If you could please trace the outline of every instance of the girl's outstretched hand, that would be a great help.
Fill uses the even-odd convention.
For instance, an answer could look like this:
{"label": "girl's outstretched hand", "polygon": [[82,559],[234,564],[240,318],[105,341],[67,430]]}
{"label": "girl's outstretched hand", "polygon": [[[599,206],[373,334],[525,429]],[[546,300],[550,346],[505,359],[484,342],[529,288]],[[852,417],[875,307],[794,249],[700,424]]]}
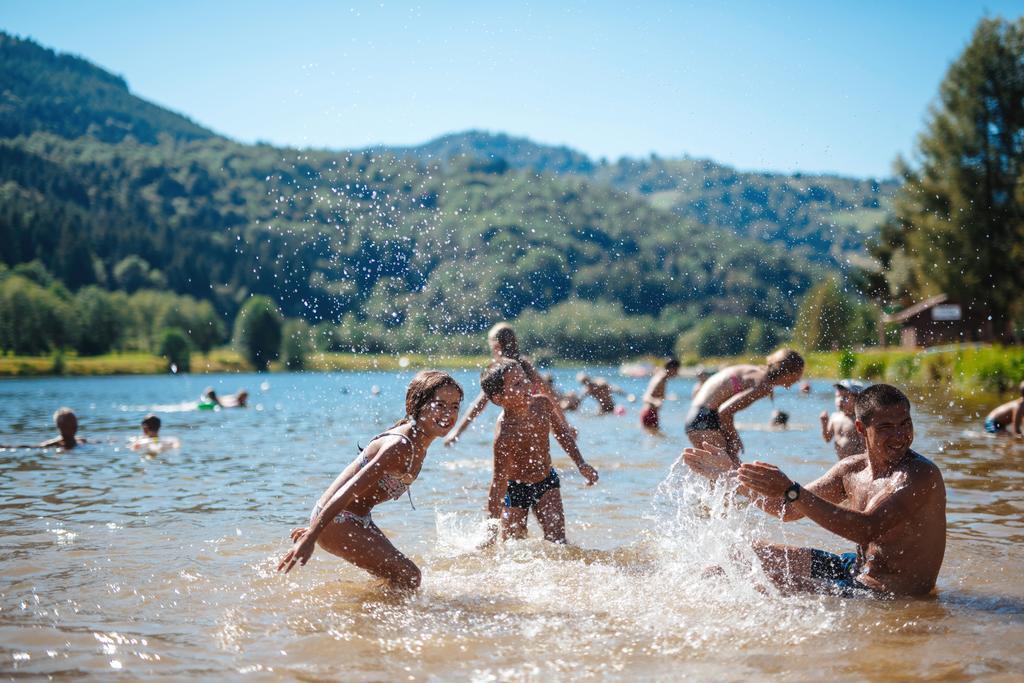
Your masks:
{"label": "girl's outstretched hand", "polygon": [[315,537],[310,533],[310,529],[297,528],[292,531],[292,537],[295,542],[295,544],[284,557],[277,567],[277,571],[287,573],[298,563],[300,566],[304,566],[313,553],[316,543]]}

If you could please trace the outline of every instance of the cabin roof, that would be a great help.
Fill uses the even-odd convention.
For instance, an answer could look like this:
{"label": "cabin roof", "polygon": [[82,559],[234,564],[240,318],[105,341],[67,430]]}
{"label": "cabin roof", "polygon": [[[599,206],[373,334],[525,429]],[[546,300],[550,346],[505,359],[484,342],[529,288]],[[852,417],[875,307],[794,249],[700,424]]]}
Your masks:
{"label": "cabin roof", "polygon": [[948,296],[944,293],[930,297],[908,307],[896,313],[882,316],[882,320],[886,323],[902,323],[937,305],[944,303],[948,300]]}

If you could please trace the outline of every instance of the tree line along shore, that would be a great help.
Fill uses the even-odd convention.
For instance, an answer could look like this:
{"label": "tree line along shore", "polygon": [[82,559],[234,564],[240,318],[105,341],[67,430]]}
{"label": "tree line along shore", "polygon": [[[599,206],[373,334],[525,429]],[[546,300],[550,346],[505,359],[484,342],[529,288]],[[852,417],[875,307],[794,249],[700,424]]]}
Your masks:
{"label": "tree line along shore", "polygon": [[[986,401],[1012,390],[1024,375],[1024,346],[958,345],[943,348],[913,351],[900,349],[867,348],[855,351],[809,352],[805,353],[807,377],[824,379],[851,378],[916,387],[966,400]],[[58,353],[42,356],[0,355],[0,377],[155,375],[168,373],[168,358],[145,352],[124,352],[90,356]],[[303,370],[309,372],[327,372],[396,371],[428,368],[455,369],[478,369],[486,366],[490,357],[482,355],[442,354],[351,353],[313,351],[304,359]],[[234,373],[253,372],[257,368],[241,353],[226,346],[192,357],[191,373]],[[761,362],[755,355],[701,358],[692,354],[681,357],[687,366],[717,367],[744,362]],[[546,364],[557,367],[582,365],[584,360],[554,358],[541,351],[540,356]],[[269,372],[285,372],[291,369],[279,359],[268,364]]]}

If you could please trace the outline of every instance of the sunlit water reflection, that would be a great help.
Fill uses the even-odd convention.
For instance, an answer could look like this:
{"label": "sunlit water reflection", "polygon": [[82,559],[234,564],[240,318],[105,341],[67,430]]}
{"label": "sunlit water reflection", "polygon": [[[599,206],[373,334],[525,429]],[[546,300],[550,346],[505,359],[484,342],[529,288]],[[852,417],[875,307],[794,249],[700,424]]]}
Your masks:
{"label": "sunlit water reflection", "polygon": [[[284,578],[273,571],[291,527],[303,523],[316,497],[365,441],[398,418],[408,374],[362,374],[55,379],[0,382],[0,442],[32,442],[49,435],[49,415],[62,404],[77,409],[84,434],[98,442],[69,454],[32,451],[0,451],[0,518],[4,531],[0,573],[0,671],[8,675],[74,675],[118,671],[133,678],[330,678],[348,680],[544,680],[576,677],[728,680],[797,675],[838,680],[1003,677],[1024,670],[1024,588],[1019,541],[1024,537],[1024,445],[984,438],[965,411],[915,400],[916,447],[941,465],[949,490],[949,545],[936,599],[886,602],[759,593],[759,572],[742,561],[752,537],[849,551],[849,544],[805,522],[783,526],[670,468],[683,444],[682,426],[687,400],[669,402],[663,412],[664,439],[640,431],[635,403],[623,417],[575,413],[582,452],[601,471],[600,485],[587,489],[567,458],[558,453],[570,540],[579,547],[556,548],[536,538],[481,553],[473,548],[482,539],[494,406],[452,450],[435,443],[413,491],[414,511],[405,499],[377,508],[375,519],[424,570],[423,588],[411,598],[383,593],[367,575],[319,551],[308,566]],[[781,465],[791,476],[806,482],[833,462],[832,450],[822,442],[816,416],[832,404],[826,381],[808,398],[781,391],[775,405],[791,413],[791,431],[764,430],[772,407],[766,400],[741,414],[741,429],[749,453]],[[156,409],[164,419],[164,434],[181,438],[183,448],[148,459],[125,448],[144,412]],[[253,408],[210,413],[182,409],[209,383],[225,394],[244,386],[253,392]],[[716,562],[727,568],[725,576],[702,580],[701,569]],[[476,392],[475,372],[458,374],[471,397]],[[628,391],[643,394],[642,380],[614,380]],[[690,383],[676,379],[669,388],[688,398]],[[558,371],[560,385],[569,387],[574,373]]]}

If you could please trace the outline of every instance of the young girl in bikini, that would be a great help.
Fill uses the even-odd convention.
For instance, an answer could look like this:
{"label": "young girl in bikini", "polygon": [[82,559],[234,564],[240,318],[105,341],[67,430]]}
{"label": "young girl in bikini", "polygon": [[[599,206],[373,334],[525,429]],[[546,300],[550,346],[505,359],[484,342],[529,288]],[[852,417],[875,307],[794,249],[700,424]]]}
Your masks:
{"label": "young girl in bikini", "polygon": [[[556,420],[562,423],[575,435],[575,430],[568,426],[558,398],[550,386],[540,375],[527,358],[521,355],[514,329],[507,323],[502,322],[493,326],[488,334],[488,342],[495,362],[506,358],[518,362],[530,383],[530,391],[548,397],[553,403],[556,415]],[[451,432],[444,438],[444,445],[449,446],[454,444],[469,425],[486,407],[489,401],[485,393],[481,392]]]}
{"label": "young girl in bikini", "polygon": [[446,373],[429,370],[418,373],[410,383],[406,396],[406,416],[387,431],[373,438],[357,459],[342,472],[320,497],[311,514],[309,527],[293,529],[291,536],[295,544],[278,565],[278,571],[289,572],[296,564],[305,565],[317,545],[380,578],[394,588],[413,589],[419,587],[421,575],[418,567],[395,547],[371,519],[371,511],[378,503],[403,497],[419,474],[429,445],[434,439],[447,433],[458,414],[463,392],[457,382]]}
{"label": "young girl in bikini", "polygon": [[768,356],[766,366],[746,365],[736,365],[725,367],[706,380],[694,398],[686,422],[686,434],[695,448],[702,448],[705,443],[724,449],[728,456],[738,463],[738,455],[744,448],[734,424],[735,413],[747,407],[759,399],[770,395],[776,386],[789,387],[801,379],[804,366],[803,358],[795,351],[783,348]]}

